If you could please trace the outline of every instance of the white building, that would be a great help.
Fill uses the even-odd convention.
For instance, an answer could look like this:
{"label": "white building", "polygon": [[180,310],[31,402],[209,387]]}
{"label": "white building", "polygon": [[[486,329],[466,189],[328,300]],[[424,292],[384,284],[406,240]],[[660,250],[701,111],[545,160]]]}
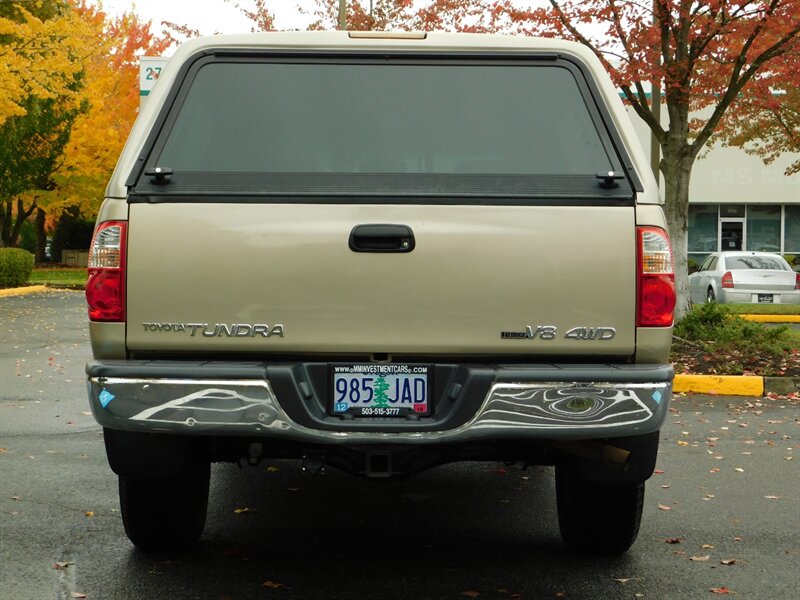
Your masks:
{"label": "white building", "polygon": [[[737,148],[726,148],[716,145],[705,151],[695,163],[691,176],[688,243],[689,258],[699,263],[710,252],[737,249],[779,252],[783,254],[800,254],[800,174],[789,176],[783,175],[786,168],[800,157],[797,153],[785,154],[769,165]],[[629,113],[649,157],[650,130],[630,107]]]}

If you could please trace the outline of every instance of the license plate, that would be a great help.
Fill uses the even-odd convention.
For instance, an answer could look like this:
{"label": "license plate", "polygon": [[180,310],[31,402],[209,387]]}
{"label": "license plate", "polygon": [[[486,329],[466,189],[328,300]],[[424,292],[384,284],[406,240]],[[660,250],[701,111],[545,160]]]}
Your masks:
{"label": "license plate", "polygon": [[429,374],[429,366],[394,364],[354,364],[333,366],[332,411],[334,415],[351,415],[355,417],[404,417],[410,414],[424,416],[430,413]]}
{"label": "license plate", "polygon": [[772,303],[773,301],[773,295],[771,294],[758,294],[758,302],[761,303]]}

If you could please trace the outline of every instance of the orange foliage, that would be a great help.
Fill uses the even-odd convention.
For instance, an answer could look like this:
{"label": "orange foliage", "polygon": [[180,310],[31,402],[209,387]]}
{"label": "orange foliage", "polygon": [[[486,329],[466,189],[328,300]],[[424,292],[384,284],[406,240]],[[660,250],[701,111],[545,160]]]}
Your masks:
{"label": "orange foliage", "polygon": [[63,163],[54,178],[57,184],[50,210],[54,211],[67,206],[79,206],[85,216],[94,216],[103,197],[104,189],[139,110],[139,57],[143,55],[159,55],[170,45],[168,40],[154,37],[150,30],[150,22],[142,22],[135,14],[127,13],[112,19],[95,6],[86,4],[85,0],[74,4],[74,11],[91,29],[92,51],[85,63],[85,83],[83,95],[90,106],[76,121],[64,153]]}

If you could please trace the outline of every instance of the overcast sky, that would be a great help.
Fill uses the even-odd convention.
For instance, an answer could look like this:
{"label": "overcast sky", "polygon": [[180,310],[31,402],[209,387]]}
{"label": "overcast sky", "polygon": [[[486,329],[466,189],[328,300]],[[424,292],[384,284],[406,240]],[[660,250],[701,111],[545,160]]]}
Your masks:
{"label": "overcast sky", "polygon": [[[215,33],[247,33],[253,25],[232,3],[224,0],[102,0],[103,9],[109,14],[118,15],[126,11],[137,13],[142,20],[152,20],[154,32],[161,33],[161,21],[168,21],[189,26],[199,30],[202,35],[209,35]],[[300,13],[297,5],[314,6],[309,0],[272,0],[268,3],[275,16],[275,21],[277,29],[304,29],[311,20],[308,16]],[[252,0],[237,0],[243,7],[253,8],[254,4]],[[99,4],[99,0],[92,0]]]}

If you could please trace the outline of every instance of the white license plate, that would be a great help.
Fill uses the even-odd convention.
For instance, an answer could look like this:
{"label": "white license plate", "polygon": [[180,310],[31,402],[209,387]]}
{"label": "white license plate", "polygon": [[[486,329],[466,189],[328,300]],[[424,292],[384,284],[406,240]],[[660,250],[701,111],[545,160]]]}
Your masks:
{"label": "white license plate", "polygon": [[758,302],[761,303],[773,303],[773,294],[758,294]]}
{"label": "white license plate", "polygon": [[388,364],[354,364],[333,366],[332,391],[332,411],[334,415],[351,415],[355,417],[404,417],[410,414],[423,416],[430,413],[429,367],[422,365]]}

